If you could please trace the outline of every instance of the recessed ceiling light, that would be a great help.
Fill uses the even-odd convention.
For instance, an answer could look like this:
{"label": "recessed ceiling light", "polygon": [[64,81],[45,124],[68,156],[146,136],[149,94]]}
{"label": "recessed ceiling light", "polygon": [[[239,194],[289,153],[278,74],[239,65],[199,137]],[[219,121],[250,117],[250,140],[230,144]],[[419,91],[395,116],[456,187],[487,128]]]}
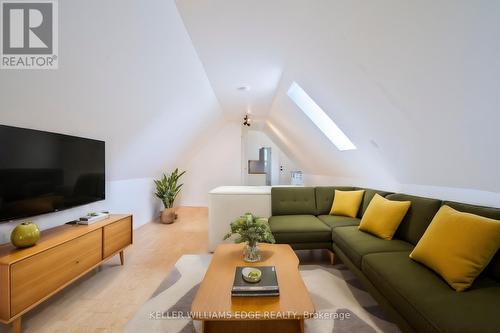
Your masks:
{"label": "recessed ceiling light", "polygon": [[237,88],[237,90],[242,91],[249,91],[251,89],[250,86],[241,86]]}

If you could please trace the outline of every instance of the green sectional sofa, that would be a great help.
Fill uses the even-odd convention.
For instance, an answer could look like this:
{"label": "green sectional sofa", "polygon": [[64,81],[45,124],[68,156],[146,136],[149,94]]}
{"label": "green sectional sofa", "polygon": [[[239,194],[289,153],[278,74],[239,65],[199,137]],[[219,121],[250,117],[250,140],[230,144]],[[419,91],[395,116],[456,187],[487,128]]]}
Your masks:
{"label": "green sectional sofa", "polygon": [[[442,205],[447,205],[457,210],[500,220],[500,209],[439,200],[370,189],[365,189],[364,197],[357,217],[353,218],[329,215],[333,200],[335,190],[356,190],[361,188],[349,187],[274,187],[272,191],[272,215],[268,221],[277,242],[290,244],[294,249],[324,249],[333,250],[338,258],[358,277],[372,295],[404,332],[448,332],[452,333],[469,332],[500,332],[500,250],[485,270],[476,280],[469,290],[462,292],[456,292],[438,275],[426,267],[410,259],[409,255]],[[358,225],[375,192],[391,200],[412,201],[410,209],[398,228],[393,240],[384,240],[358,230]]]}

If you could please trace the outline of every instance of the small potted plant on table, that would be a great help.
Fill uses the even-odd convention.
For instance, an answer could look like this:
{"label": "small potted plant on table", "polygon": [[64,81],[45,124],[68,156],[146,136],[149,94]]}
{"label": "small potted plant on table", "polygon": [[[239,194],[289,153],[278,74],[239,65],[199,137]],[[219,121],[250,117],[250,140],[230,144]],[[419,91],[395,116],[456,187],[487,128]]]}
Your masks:
{"label": "small potted plant on table", "polygon": [[230,224],[231,231],[224,236],[224,241],[236,233],[239,237],[235,239],[234,243],[240,243],[247,242],[244,251],[244,260],[248,262],[256,262],[261,260],[258,244],[259,242],[264,243],[276,243],[266,218],[256,218],[252,213],[247,213]]}
{"label": "small potted plant on table", "polygon": [[173,206],[176,198],[180,191],[183,184],[178,184],[179,179],[185,174],[185,171],[179,172],[177,167],[172,173],[168,175],[164,174],[162,178],[154,181],[156,186],[156,191],[155,195],[161,200],[163,204],[165,209],[162,211],[160,219],[161,223],[169,224],[173,223],[177,217],[177,215]]}

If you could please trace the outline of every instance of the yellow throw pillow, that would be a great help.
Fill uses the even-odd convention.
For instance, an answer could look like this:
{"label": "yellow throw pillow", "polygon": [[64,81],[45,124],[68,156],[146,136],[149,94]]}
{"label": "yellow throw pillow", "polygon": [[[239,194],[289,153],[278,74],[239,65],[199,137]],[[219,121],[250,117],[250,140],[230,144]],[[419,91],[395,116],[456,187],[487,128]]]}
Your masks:
{"label": "yellow throw pillow", "polygon": [[500,221],[491,219],[468,213],[459,212],[446,205],[440,208],[422,237],[410,255],[410,258],[423,264],[442,276],[447,283],[457,291],[463,291],[470,287],[475,279],[487,265],[500,247]]}
{"label": "yellow throw pillow", "polygon": [[405,216],[412,202],[408,201],[391,201],[377,194],[376,193],[368,206],[363,216],[359,226],[359,230],[367,232],[386,240],[391,240],[399,225]]}
{"label": "yellow throw pillow", "polygon": [[347,191],[343,191],[335,190],[335,193],[330,215],[338,215],[352,217],[356,217],[364,195],[364,190]]}

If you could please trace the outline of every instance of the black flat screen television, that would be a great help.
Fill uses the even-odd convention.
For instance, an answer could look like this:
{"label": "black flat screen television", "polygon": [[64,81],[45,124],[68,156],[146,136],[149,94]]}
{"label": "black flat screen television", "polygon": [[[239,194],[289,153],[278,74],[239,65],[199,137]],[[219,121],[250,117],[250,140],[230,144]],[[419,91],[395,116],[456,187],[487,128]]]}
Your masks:
{"label": "black flat screen television", "polygon": [[105,143],[101,141],[29,129],[0,125],[0,221],[6,221],[59,211],[105,199]]}

